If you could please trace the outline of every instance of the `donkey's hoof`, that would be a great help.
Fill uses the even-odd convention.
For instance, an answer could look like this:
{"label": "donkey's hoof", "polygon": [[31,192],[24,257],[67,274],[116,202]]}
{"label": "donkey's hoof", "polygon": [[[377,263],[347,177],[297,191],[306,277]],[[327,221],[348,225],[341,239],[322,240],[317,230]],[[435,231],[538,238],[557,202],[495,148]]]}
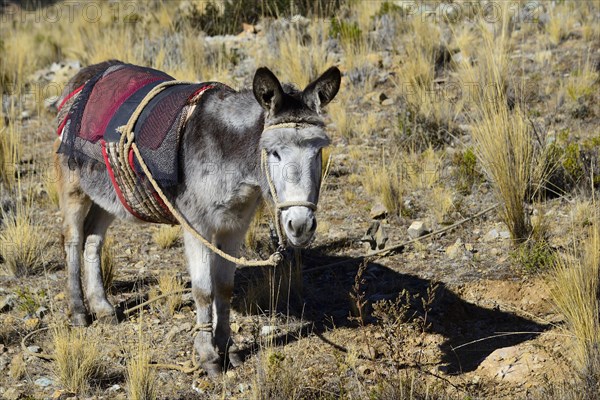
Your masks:
{"label": "donkey's hoof", "polygon": [[91,323],[91,318],[88,314],[82,313],[73,313],[71,316],[70,321],[71,319],[71,325],[77,327],[85,327],[90,325]]}
{"label": "donkey's hoof", "polygon": [[212,378],[220,376],[222,373],[222,366],[220,361],[212,361],[210,362],[203,362],[200,364],[202,368],[207,374],[208,376]]}
{"label": "donkey's hoof", "polygon": [[229,347],[228,351],[228,355],[229,363],[235,368],[241,366],[244,362],[244,360],[243,351],[237,348],[237,346],[233,345]]}

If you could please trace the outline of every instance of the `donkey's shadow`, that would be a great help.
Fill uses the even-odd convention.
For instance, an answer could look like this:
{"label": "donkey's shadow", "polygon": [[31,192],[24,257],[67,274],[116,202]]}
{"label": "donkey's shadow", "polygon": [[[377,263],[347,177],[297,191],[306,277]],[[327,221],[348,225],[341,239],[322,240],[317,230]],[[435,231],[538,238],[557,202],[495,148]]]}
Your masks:
{"label": "donkey's shadow", "polygon": [[[442,283],[420,278],[414,275],[402,274],[375,262],[368,262],[362,273],[363,283],[359,288],[367,301],[366,310],[376,301],[385,299],[394,300],[404,290],[423,299],[428,298],[428,288],[436,288],[427,318],[431,332],[442,335],[445,339],[440,349],[443,353],[442,362],[448,365],[447,373],[472,372],[493,350],[518,344],[534,337],[550,327],[519,316],[496,309],[483,308],[464,300]],[[319,247],[303,252],[302,296],[290,296],[291,302],[280,301],[277,310],[313,323],[310,332],[319,335],[333,327],[351,327],[357,324],[348,318],[356,307],[349,293],[356,291],[355,277],[363,260],[356,258],[326,255]],[[236,293],[233,306],[238,309],[243,306],[250,282],[256,282],[269,274],[265,270],[250,268],[239,270],[236,276]],[[281,339],[281,343],[288,343],[295,339],[290,335]],[[329,343],[340,350],[345,350],[343,344]],[[367,316],[366,323],[371,324],[376,320]],[[526,334],[510,334],[510,332],[531,332]],[[326,269],[322,266],[336,264]],[[419,305],[413,310],[419,313]]]}

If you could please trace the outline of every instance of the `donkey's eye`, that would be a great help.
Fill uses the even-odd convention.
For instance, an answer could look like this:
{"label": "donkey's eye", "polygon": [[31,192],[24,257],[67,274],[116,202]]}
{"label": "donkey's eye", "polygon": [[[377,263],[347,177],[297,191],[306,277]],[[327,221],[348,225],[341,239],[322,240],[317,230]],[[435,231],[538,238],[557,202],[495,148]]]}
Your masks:
{"label": "donkey's eye", "polygon": [[275,157],[279,162],[281,159],[281,158],[277,151],[274,151],[271,153],[273,157]]}

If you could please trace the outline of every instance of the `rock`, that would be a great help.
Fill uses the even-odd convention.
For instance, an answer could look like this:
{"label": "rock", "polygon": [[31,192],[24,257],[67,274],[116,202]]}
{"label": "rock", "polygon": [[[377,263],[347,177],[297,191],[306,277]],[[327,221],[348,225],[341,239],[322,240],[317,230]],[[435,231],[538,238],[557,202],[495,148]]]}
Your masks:
{"label": "rock", "polygon": [[491,242],[496,240],[500,236],[497,230],[495,228],[491,230],[485,235],[484,234],[483,240],[486,242]]}
{"label": "rock", "polygon": [[39,318],[43,318],[49,311],[46,307],[42,306],[35,311],[35,315]]}
{"label": "rock", "polygon": [[448,257],[452,259],[457,258],[457,257],[461,256],[464,251],[464,246],[461,239],[459,238],[454,244],[446,248],[445,252]]}
{"label": "rock", "polygon": [[387,99],[383,101],[382,100],[381,105],[385,106],[389,106],[394,104],[394,100],[392,99]]}
{"label": "rock", "polygon": [[370,218],[375,219],[380,219],[384,218],[387,214],[387,210],[385,206],[383,204],[378,202],[378,203],[374,204],[370,212]]}
{"label": "rock", "polygon": [[35,385],[41,387],[47,387],[53,384],[53,382],[50,378],[46,377],[41,377],[37,379],[34,382]]}
{"label": "rock", "polygon": [[271,335],[272,334],[277,333],[278,329],[276,326],[268,325],[264,326],[262,326],[260,334],[263,336]]}
{"label": "rock", "polygon": [[501,231],[499,234],[500,238],[503,239],[510,239],[510,232],[506,231]]}
{"label": "rock", "polygon": [[371,250],[379,249],[383,249],[388,239],[388,236],[383,227],[379,221],[374,221],[370,226],[365,234],[361,239],[361,242],[369,243]]}
{"label": "rock", "polygon": [[10,361],[8,356],[7,355],[4,355],[0,356],[0,371],[2,371],[9,365]]}
{"label": "rock", "polygon": [[33,353],[40,353],[41,351],[41,350],[40,346],[34,345],[30,345],[32,346],[28,346],[27,349],[28,350]]}
{"label": "rock", "polygon": [[121,390],[121,386],[119,384],[115,384],[111,386],[108,390],[108,392],[112,392],[113,393],[118,391]]}
{"label": "rock", "polygon": [[425,222],[421,221],[414,221],[410,226],[408,229],[408,233],[411,238],[415,239],[424,235],[429,232],[429,230]]}
{"label": "rock", "polygon": [[525,382],[537,372],[545,369],[547,362],[550,358],[544,350],[527,343],[524,343],[514,346],[497,349],[484,359],[477,369],[478,375],[485,375],[498,380],[512,382]]}
{"label": "rock", "polygon": [[14,306],[16,297],[12,295],[8,295],[1,298],[0,299],[0,312],[7,312],[11,310]]}

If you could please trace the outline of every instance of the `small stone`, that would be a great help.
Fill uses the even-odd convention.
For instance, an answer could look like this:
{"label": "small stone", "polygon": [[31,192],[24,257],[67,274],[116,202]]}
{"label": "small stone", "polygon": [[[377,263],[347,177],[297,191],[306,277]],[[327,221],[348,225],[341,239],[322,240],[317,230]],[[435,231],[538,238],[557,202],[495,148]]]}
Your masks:
{"label": "small stone", "polygon": [[383,106],[389,106],[394,104],[394,100],[392,99],[387,99],[381,102],[382,107]]}
{"label": "small stone", "polygon": [[276,326],[266,325],[261,328],[261,335],[266,336],[277,332],[278,328]]}
{"label": "small stone", "polygon": [[411,238],[415,239],[424,235],[424,234],[428,233],[428,228],[425,222],[421,221],[414,221],[410,226],[408,229],[408,233]]}
{"label": "small stone", "polygon": [[11,310],[14,306],[15,302],[15,297],[11,295],[7,295],[9,296],[3,296],[0,300],[0,312],[7,312]]}
{"label": "small stone", "polygon": [[32,353],[40,353],[41,351],[41,350],[40,346],[34,345],[32,345],[27,347],[28,351]]}
{"label": "small stone", "polygon": [[500,236],[497,230],[495,228],[491,230],[485,235],[484,234],[483,240],[486,242],[490,242],[494,241]]}
{"label": "small stone", "polygon": [[499,234],[500,238],[503,239],[509,239],[510,237],[510,232],[506,231],[501,231]]}
{"label": "small stone", "polygon": [[38,308],[35,313],[38,318],[43,318],[48,312],[49,311],[47,307],[42,306]]}
{"label": "small stone", "polygon": [[108,390],[108,392],[116,392],[120,390],[121,390],[121,386],[119,384],[115,384],[111,386]]}
{"label": "small stone", "polygon": [[447,248],[446,248],[445,252],[448,257],[452,259],[456,258],[462,254],[462,249],[463,251],[464,246],[461,240],[459,238],[455,243]]}
{"label": "small stone", "polygon": [[34,382],[35,385],[42,387],[47,387],[53,384],[53,382],[50,378],[44,377],[43,377],[36,379]]}
{"label": "small stone", "polygon": [[371,209],[370,214],[370,218],[373,219],[381,219],[386,217],[387,211],[386,207],[381,203],[375,203]]}

